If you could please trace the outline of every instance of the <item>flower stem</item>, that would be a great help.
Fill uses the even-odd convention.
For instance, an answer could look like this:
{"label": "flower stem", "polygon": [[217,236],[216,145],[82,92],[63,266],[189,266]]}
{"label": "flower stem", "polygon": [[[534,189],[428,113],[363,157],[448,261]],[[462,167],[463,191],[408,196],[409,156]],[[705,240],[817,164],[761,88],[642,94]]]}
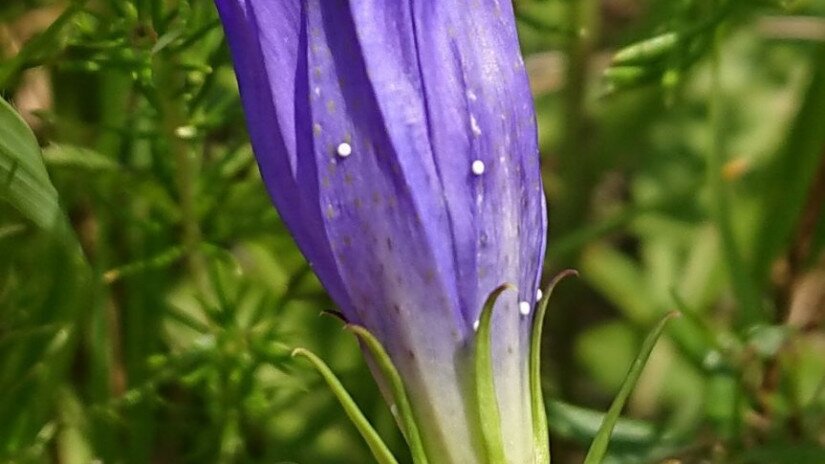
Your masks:
{"label": "flower stem", "polygon": [[758,293],[749,275],[735,236],[731,217],[730,192],[723,176],[723,169],[725,158],[724,114],[723,105],[724,91],[721,79],[721,71],[719,46],[720,42],[720,30],[716,28],[711,57],[711,93],[709,101],[711,141],[709,149],[707,179],[711,192],[713,204],[711,210],[712,218],[720,233],[725,263],[739,307],[739,320],[741,325],[746,327],[760,321],[762,317]]}

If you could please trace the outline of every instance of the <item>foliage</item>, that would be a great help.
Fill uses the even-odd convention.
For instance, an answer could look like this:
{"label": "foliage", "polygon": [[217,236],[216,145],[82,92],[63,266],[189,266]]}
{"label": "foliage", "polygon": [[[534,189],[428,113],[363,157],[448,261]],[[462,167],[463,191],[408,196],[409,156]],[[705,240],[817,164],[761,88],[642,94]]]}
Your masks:
{"label": "foliage", "polygon": [[[270,206],[251,154],[226,46],[211,2],[187,0],[23,0],[0,3],[0,93],[12,106],[0,106],[0,415],[0,462],[265,462],[368,463],[371,453],[310,364],[290,357],[293,347],[304,346],[329,363],[394,455],[408,463],[404,440],[367,371],[354,336],[333,319],[317,316],[331,305]],[[776,463],[825,462],[825,339],[822,328],[825,292],[825,3],[821,0],[785,4],[768,0],[695,0],[656,2],[649,0],[517,0],[519,27],[536,98],[551,223],[545,280],[564,268],[577,268],[582,276],[555,289],[544,329],[541,369],[554,463],[580,462],[650,327],[675,308],[684,316],[670,323],[613,430],[605,462],[709,462]]]}

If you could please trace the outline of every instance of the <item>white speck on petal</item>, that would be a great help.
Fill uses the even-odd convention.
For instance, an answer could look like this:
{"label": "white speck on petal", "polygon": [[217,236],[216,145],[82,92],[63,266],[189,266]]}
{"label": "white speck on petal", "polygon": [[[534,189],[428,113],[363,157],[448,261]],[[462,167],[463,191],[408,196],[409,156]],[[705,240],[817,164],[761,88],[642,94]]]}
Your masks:
{"label": "white speck on petal", "polygon": [[525,316],[529,315],[531,310],[531,306],[529,302],[525,301],[521,301],[519,304],[519,310],[521,314]]}
{"label": "white speck on petal", "polygon": [[473,328],[476,332],[478,330],[480,325],[480,321],[478,320],[476,320],[473,324]]}
{"label": "white speck on petal", "polygon": [[468,100],[473,101],[473,102],[477,100],[477,96],[476,95],[472,90],[468,89],[466,93]]}
{"label": "white speck on petal", "polygon": [[478,122],[474,115],[470,115],[470,119],[471,127],[472,131],[475,136],[480,136],[482,133],[481,129],[478,124]]}
{"label": "white speck on petal", "polygon": [[474,160],[471,167],[473,174],[479,176],[485,173],[485,165],[483,161],[479,160]]}
{"label": "white speck on petal", "polygon": [[345,158],[351,155],[352,153],[352,148],[350,144],[346,142],[341,142],[337,147],[337,153],[340,157]]}
{"label": "white speck on petal", "polygon": [[321,88],[317,86],[314,88],[314,92],[316,96],[320,96],[321,92]]}
{"label": "white speck on petal", "polygon": [[541,300],[543,296],[543,293],[541,289],[537,289],[536,296],[537,300]]}

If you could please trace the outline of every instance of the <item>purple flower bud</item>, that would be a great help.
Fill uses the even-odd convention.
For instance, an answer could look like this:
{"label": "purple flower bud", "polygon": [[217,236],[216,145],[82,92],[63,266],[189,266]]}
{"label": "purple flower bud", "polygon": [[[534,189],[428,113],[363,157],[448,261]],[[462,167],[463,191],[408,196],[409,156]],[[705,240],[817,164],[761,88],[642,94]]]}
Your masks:
{"label": "purple flower bud", "polygon": [[231,49],[254,151],[270,195],[304,255],[348,320],[368,328],[383,344],[403,377],[428,453],[436,463],[473,463],[482,455],[466,394],[471,373],[470,346],[483,301],[494,288],[508,281],[520,289],[499,299],[493,321],[493,352],[495,379],[506,455],[511,463],[532,462],[533,445],[528,378],[529,331],[544,248],[546,225],[534,110],[509,1],[485,0],[401,1],[397,0],[216,0]]}

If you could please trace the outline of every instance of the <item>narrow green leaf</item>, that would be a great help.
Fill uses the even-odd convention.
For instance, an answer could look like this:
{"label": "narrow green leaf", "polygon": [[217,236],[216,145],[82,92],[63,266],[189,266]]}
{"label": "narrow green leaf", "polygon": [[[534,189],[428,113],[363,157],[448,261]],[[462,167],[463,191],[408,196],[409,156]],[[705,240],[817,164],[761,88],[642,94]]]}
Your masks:
{"label": "narrow green leaf", "polygon": [[787,133],[784,143],[780,145],[780,151],[766,171],[767,177],[766,185],[760,189],[762,206],[760,210],[761,217],[756,221],[753,258],[751,268],[763,286],[769,279],[772,264],[787,245],[798,223],[817,171],[817,167],[822,161],[822,151],[825,144],[825,130],[821,130],[825,124],[825,45],[820,45],[815,55],[814,66],[808,85],[800,97],[801,105]]}
{"label": "narrow green leaf", "polygon": [[376,460],[380,464],[397,464],[397,461],[378,434],[336,376],[326,364],[312,352],[302,348],[297,348],[292,352],[293,357],[301,356],[309,360],[324,379],[332,392],[339,401],[350,419],[366,442]]}
{"label": "narrow green leaf", "polygon": [[656,343],[663,332],[669,320],[680,315],[678,311],[673,311],[663,316],[644,341],[638,357],[634,361],[620,390],[610,407],[597,433],[585,458],[584,464],[598,464],[602,462],[606,454],[612,433],[625,404],[637,382]]}
{"label": "narrow green leaf", "polygon": [[377,339],[364,327],[352,324],[348,324],[346,328],[354,333],[369,351],[375,361],[383,376],[387,381],[391,390],[401,425],[402,432],[409,446],[414,464],[428,464],[428,460],[405,388],[400,376],[390,357]]}
{"label": "narrow green leaf", "polygon": [[[661,429],[651,422],[637,419],[619,418],[610,439],[610,462],[619,463],[653,463],[666,462],[668,457],[681,454],[690,441],[690,437],[685,436],[674,430]],[[590,443],[596,435],[605,417],[605,412],[585,408],[550,399],[547,404],[547,412],[550,427],[556,436],[585,445]]]}
{"label": "narrow green leaf", "polygon": [[612,65],[638,65],[647,64],[660,59],[673,52],[682,39],[682,36],[676,32],[668,32],[663,34],[635,43],[621,49],[615,53],[612,59]]}
{"label": "narrow green leaf", "polygon": [[[550,428],[561,437],[581,443],[590,443],[597,434],[605,419],[605,413],[553,400],[549,400],[546,406],[546,413],[549,419]],[[619,418],[611,436],[611,443],[618,444],[648,444],[661,439],[657,430],[653,424],[639,420]]]}
{"label": "narrow green leaf", "polygon": [[90,171],[117,171],[119,167],[118,163],[106,156],[94,150],[88,148],[75,145],[65,144],[51,144],[43,150],[43,157],[49,166],[80,169]]}
{"label": "narrow green leaf", "polygon": [[139,261],[108,270],[103,275],[104,282],[108,284],[112,283],[122,278],[134,275],[143,272],[161,269],[171,266],[186,255],[186,249],[182,246],[173,246],[156,255],[144,260]]}
{"label": "narrow green leaf", "polygon": [[39,146],[33,133],[16,111],[4,99],[0,98],[0,198],[7,201],[22,214],[40,227],[66,243],[76,243],[75,238],[59,205],[57,192],[51,182],[43,162]]}
{"label": "narrow green leaf", "polygon": [[530,373],[531,405],[533,424],[534,441],[536,448],[534,452],[534,463],[539,464],[550,464],[550,457],[548,427],[541,384],[540,364],[541,354],[541,344],[544,319],[550,297],[556,285],[565,277],[578,274],[576,270],[568,269],[557,274],[547,286],[535,313],[531,332],[530,363]]}
{"label": "narrow green leaf", "polygon": [[501,422],[494,382],[491,346],[491,333],[492,311],[500,295],[506,290],[516,288],[509,284],[503,284],[497,288],[488,296],[482,310],[475,339],[474,354],[474,369],[475,391],[479,416],[479,426],[488,463],[497,464],[506,462],[501,431]]}
{"label": "narrow green leaf", "polygon": [[643,270],[638,263],[625,253],[614,248],[600,244],[595,244],[588,247],[582,255],[579,263],[583,278],[594,288],[620,310],[627,319],[641,326],[653,323],[657,318],[659,311],[656,302],[651,295],[650,287]]}

